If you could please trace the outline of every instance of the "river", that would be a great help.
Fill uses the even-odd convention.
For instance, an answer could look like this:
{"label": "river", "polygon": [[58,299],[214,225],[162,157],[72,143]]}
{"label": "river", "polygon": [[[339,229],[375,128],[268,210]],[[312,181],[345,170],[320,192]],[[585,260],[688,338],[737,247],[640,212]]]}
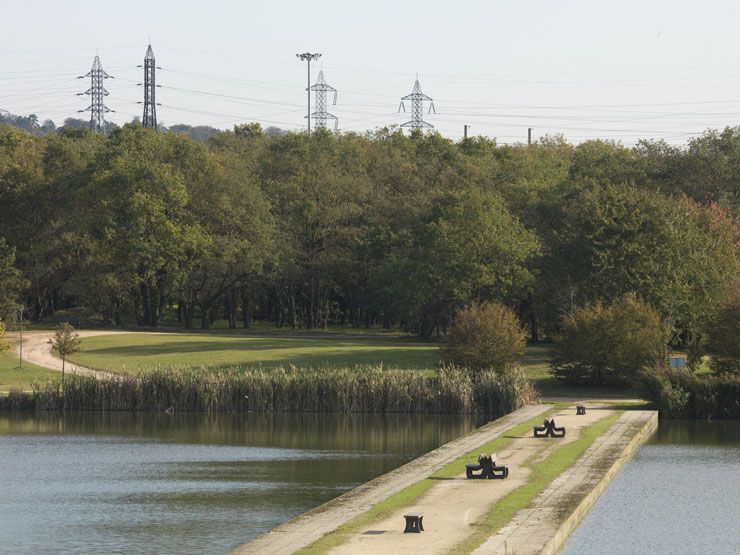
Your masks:
{"label": "river", "polygon": [[657,432],[650,442],[640,447],[634,457],[618,474],[571,537],[563,551],[564,555],[603,554],[643,554],[710,553],[714,555],[740,553],[740,421],[661,421]]}
{"label": "river", "polygon": [[152,414],[86,413],[62,416],[42,413],[7,414],[0,414],[0,553],[49,553],[53,552],[224,553],[293,517],[464,434],[480,423],[466,416],[297,414],[177,415]]}

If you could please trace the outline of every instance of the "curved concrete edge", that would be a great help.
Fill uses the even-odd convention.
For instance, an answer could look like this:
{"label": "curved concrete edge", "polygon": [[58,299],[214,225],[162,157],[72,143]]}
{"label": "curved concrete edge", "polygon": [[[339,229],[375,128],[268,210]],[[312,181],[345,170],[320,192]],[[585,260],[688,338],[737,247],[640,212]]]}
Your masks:
{"label": "curved concrete edge", "polygon": [[[613,463],[594,487],[582,500],[571,514],[560,526],[555,534],[542,551],[543,555],[553,555],[559,552],[566,543],[571,534],[575,530],[614,477],[632,457],[637,449],[653,435],[658,427],[658,411],[640,411],[649,415],[640,429],[624,447]],[[623,420],[629,413],[622,416]]]}
{"label": "curved concrete edge", "polygon": [[461,456],[500,436],[509,429],[550,409],[552,405],[543,404],[526,406],[491,422],[424,455],[390,472],[357,487],[275,528],[263,535],[235,549],[233,554],[250,553],[289,554],[309,545],[384,500],[407,487],[424,479]]}
{"label": "curved concrete edge", "polygon": [[[493,535],[472,553],[479,555],[488,554],[555,554],[564,546],[570,535],[590,509],[615,475],[632,456],[638,447],[654,433],[658,425],[658,411],[627,411],[603,435],[596,439],[576,462],[553,481],[534,501],[532,506],[518,511],[509,523]],[[574,502],[578,502],[573,510],[568,509]]]}

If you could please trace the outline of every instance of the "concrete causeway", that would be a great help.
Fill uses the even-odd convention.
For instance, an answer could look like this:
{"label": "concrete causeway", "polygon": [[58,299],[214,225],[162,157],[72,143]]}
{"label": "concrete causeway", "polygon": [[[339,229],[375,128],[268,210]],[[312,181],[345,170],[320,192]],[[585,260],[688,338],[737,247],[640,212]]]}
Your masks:
{"label": "concrete causeway", "polygon": [[262,536],[236,549],[232,553],[255,553],[288,554],[305,547],[394,494],[423,479],[465,454],[500,436],[507,430],[552,408],[549,404],[527,406],[483,426],[412,461],[388,473],[358,487],[274,529]]}
{"label": "concrete causeway", "polygon": [[473,553],[479,555],[516,553],[517,555],[557,553],[613,477],[632,455],[638,446],[654,433],[658,425],[658,413],[654,411],[626,411],[607,432],[595,440],[579,459],[559,476],[534,500],[533,507],[523,509],[517,512],[511,522],[491,537]]}

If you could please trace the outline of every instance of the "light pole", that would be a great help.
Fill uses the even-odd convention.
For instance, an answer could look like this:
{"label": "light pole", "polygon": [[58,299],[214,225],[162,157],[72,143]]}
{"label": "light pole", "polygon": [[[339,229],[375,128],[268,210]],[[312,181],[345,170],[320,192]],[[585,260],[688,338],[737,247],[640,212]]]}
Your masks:
{"label": "light pole", "polygon": [[322,54],[316,53],[305,52],[301,54],[296,54],[297,58],[303,61],[307,61],[307,117],[308,133],[310,136],[311,125],[310,127],[311,117],[310,92],[311,88],[310,69],[311,61],[320,58]]}
{"label": "light pole", "polygon": [[19,368],[22,368],[23,350],[23,321],[25,309],[25,304],[21,304],[19,308]]}

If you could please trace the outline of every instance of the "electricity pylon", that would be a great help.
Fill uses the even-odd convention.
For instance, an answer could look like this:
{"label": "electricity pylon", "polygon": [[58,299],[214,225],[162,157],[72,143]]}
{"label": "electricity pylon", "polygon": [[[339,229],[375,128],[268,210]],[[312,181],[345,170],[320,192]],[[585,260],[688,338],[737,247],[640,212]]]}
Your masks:
{"label": "electricity pylon", "polygon": [[149,44],[145,56],[143,68],[144,68],[144,101],[142,126],[157,130],[157,121],[156,108],[157,104],[155,98],[155,91],[156,87],[155,74],[156,69],[161,69],[156,64],[151,44]]}
{"label": "electricity pylon", "polygon": [[327,92],[333,92],[333,100],[332,105],[336,105],[337,101],[337,90],[326,83],[324,78],[323,71],[320,71],[316,82],[310,89],[316,92],[315,107],[315,111],[310,116],[315,120],[317,128],[325,128],[328,119],[334,120],[334,131],[338,131],[338,118],[327,111]]}
{"label": "electricity pylon", "polygon": [[105,133],[105,114],[114,111],[105,106],[104,97],[110,95],[104,86],[104,80],[112,77],[104,71],[98,55],[96,55],[91,69],[86,75],[78,77],[80,79],[91,77],[91,87],[84,93],[78,93],[79,96],[88,95],[91,97],[91,103],[85,110],[79,110],[79,112],[91,111],[90,130],[96,133]]}
{"label": "electricity pylon", "polygon": [[432,113],[433,110],[436,115],[436,110],[434,106],[433,99],[422,92],[417,75],[417,77],[411,94],[402,97],[398,112],[406,111],[404,101],[411,100],[411,120],[400,126],[410,128],[413,130],[420,130],[424,128],[433,128],[434,126],[423,120],[423,102],[429,100],[430,104],[428,113]]}

